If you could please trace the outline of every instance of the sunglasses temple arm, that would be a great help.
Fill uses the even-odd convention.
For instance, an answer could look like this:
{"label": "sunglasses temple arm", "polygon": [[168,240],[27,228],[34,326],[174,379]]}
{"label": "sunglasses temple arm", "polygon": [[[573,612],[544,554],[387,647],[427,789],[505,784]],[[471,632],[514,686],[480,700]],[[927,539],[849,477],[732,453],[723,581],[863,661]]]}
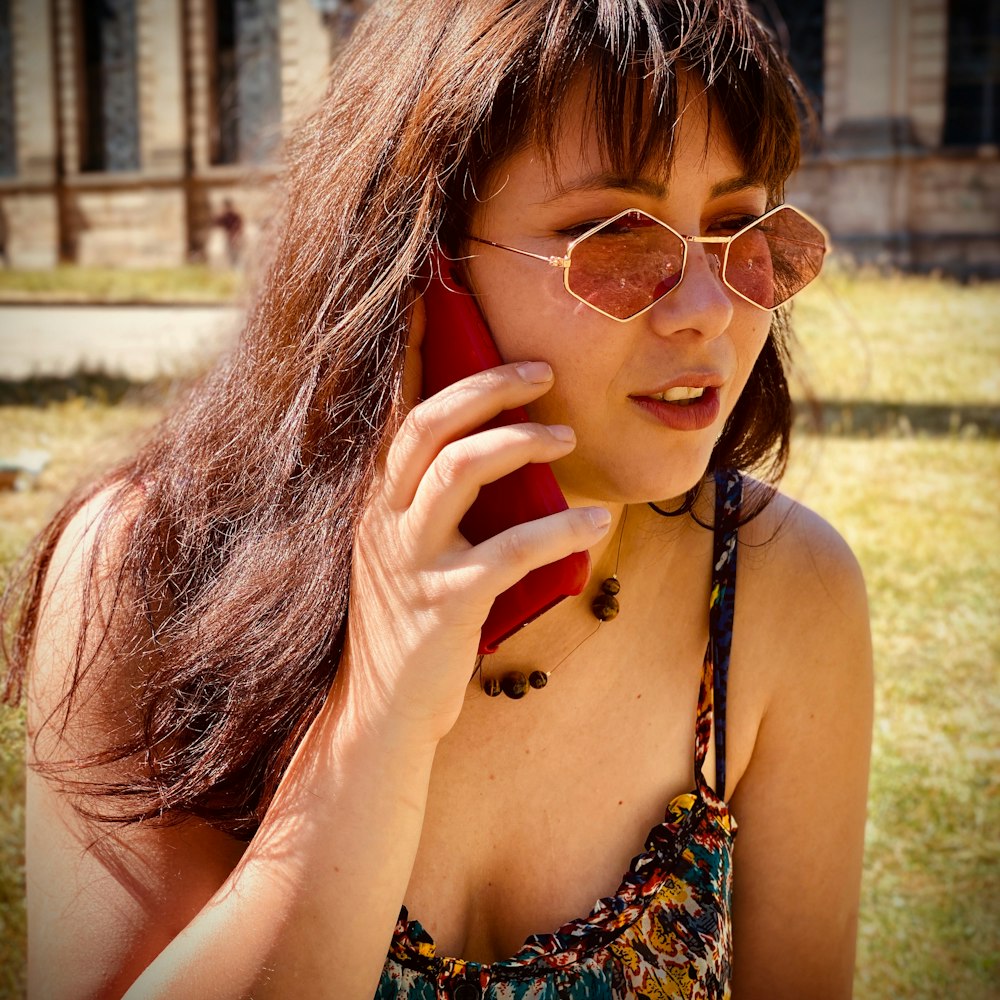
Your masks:
{"label": "sunglasses temple arm", "polygon": [[524,256],[542,261],[554,266],[566,268],[569,264],[569,256],[562,257],[538,254],[475,236],[468,236],[467,238],[473,241],[500,249],[503,249]]}

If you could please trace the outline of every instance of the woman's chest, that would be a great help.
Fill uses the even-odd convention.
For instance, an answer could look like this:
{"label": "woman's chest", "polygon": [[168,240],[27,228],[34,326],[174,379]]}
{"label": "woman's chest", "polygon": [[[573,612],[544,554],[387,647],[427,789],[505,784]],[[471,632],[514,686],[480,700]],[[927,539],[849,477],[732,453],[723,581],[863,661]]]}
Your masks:
{"label": "woman's chest", "polygon": [[[409,913],[432,935],[438,954],[489,962],[517,952],[529,934],[552,932],[569,920],[586,916],[599,898],[615,894],[634,856],[642,851],[649,831],[663,820],[668,801],[693,787],[693,760],[699,665],[689,683],[676,683],[668,700],[661,688],[638,683],[626,699],[596,685],[588,704],[577,694],[567,695],[567,704],[542,708],[520,718],[509,710],[528,706],[480,704],[443,745],[436,759],[421,842],[405,900]],[[499,707],[502,717],[490,720],[483,712]],[[556,695],[554,686],[538,693],[539,698]]]}

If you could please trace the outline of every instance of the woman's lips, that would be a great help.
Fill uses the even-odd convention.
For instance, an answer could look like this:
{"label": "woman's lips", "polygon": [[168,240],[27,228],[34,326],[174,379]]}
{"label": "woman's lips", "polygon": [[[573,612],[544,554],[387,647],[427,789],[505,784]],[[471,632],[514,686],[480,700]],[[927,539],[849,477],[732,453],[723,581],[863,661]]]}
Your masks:
{"label": "woman's lips", "polygon": [[662,424],[672,429],[687,431],[702,430],[712,425],[720,414],[720,396],[718,388],[714,386],[707,386],[700,397],[680,402],[666,402],[646,396],[629,396],[631,401]]}

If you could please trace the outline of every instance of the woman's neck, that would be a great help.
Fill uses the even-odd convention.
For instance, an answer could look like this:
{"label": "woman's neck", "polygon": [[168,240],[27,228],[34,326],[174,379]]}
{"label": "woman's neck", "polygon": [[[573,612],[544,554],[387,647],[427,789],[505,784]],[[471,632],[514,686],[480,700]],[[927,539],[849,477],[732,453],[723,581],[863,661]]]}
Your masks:
{"label": "woman's neck", "polygon": [[[645,588],[661,593],[673,586],[686,588],[697,574],[692,572],[704,561],[698,554],[706,532],[688,515],[664,519],[642,503],[606,505],[612,511],[613,525],[598,545],[589,549],[592,570],[587,584],[581,594],[565,599],[503,643],[497,653],[484,658],[471,683],[478,693],[485,679],[501,679],[513,669],[527,673],[534,668],[555,674],[566,662],[587,656],[597,640],[597,633],[640,627],[636,615]],[[602,595],[604,581],[615,576],[621,589],[615,598],[624,613],[624,621],[599,621],[593,607],[594,599]],[[566,497],[571,506],[577,506],[575,498]]]}

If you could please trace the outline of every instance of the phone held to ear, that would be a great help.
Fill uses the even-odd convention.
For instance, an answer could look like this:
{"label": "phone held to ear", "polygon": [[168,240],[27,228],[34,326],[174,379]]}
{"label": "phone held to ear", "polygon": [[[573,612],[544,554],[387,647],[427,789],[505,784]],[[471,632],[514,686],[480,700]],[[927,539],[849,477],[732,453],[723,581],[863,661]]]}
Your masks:
{"label": "phone held to ear", "polygon": [[[431,277],[424,295],[426,310],[426,327],[422,348],[422,399],[467,376],[503,364],[473,294],[461,284],[452,261],[437,249],[431,257]],[[548,464],[528,464],[492,483],[485,484],[458,528],[471,544],[477,544],[513,526],[565,510],[568,506]],[[590,559],[587,552],[577,552],[535,570],[497,597],[481,630],[479,654],[494,653],[501,642],[566,597],[581,593],[590,575]],[[482,428],[504,426],[530,420],[523,406],[502,412]]]}

